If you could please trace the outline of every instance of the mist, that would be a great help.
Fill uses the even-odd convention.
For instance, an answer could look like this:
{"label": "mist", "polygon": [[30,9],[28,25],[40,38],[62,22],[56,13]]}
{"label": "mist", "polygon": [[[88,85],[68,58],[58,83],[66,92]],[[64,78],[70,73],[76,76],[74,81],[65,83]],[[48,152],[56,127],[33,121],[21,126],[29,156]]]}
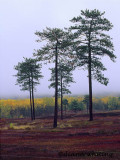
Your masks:
{"label": "mist", "polygon": [[[14,67],[19,62],[23,61],[23,56],[28,58],[33,56],[34,49],[37,49],[41,47],[41,44],[36,42],[37,38],[34,33],[37,31],[41,31],[47,27],[56,27],[61,28],[68,27],[72,25],[69,20],[76,16],[80,15],[80,10],[91,9],[98,9],[102,12],[105,11],[105,16],[114,26],[112,30],[108,33],[113,39],[114,49],[115,49],[114,53],[117,57],[115,64],[107,57],[102,57],[102,61],[107,69],[104,73],[105,77],[109,78],[109,84],[106,86],[102,85],[94,80],[93,81],[93,94],[112,94],[120,93],[120,76],[119,72],[120,68],[120,28],[119,30],[120,23],[119,19],[120,11],[119,7],[120,5],[120,0],[91,0],[93,1],[87,0],[51,0],[52,1],[46,0],[22,0],[18,1],[14,0],[0,0],[0,27],[1,25],[0,34],[0,76],[1,74],[0,83],[0,98],[23,97],[28,97],[29,95],[28,91],[22,92],[20,87],[16,85],[16,77],[12,76],[16,74]],[[74,80],[76,83],[71,84],[70,89],[73,95],[81,95],[88,94],[88,84],[87,71],[77,68],[73,73]],[[48,65],[43,65],[42,69],[42,73],[44,78],[40,80],[40,84],[36,88],[35,96],[39,97],[44,96],[54,96],[54,89],[49,89],[48,87],[50,84],[49,80],[51,76],[49,68],[54,65],[52,64]]]}

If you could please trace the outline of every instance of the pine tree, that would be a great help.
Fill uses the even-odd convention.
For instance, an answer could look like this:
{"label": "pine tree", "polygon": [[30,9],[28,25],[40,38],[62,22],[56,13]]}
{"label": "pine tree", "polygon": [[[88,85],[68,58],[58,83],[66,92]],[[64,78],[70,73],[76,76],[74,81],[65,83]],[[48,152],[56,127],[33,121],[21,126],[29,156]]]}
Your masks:
{"label": "pine tree", "polygon": [[[73,69],[69,66],[67,65],[69,64],[61,63],[61,61],[58,65],[58,94],[61,98],[61,119],[63,119],[63,95],[66,94],[71,94],[71,91],[66,87],[70,87],[69,83],[70,85],[70,83],[74,83],[72,75],[72,71]],[[55,88],[55,69],[53,68],[49,70],[51,70],[51,77],[50,81],[52,81],[52,82],[49,87],[50,89],[51,87]]]}
{"label": "pine tree", "polygon": [[[44,32],[37,32],[35,33],[40,39],[36,41],[39,42],[45,41],[46,44],[40,49],[35,51],[37,52],[33,55],[36,56],[38,61],[46,61],[46,63],[54,63],[55,65],[55,103],[54,118],[53,127],[56,128],[57,126],[58,108],[58,60],[62,60],[67,59],[68,55],[67,46],[69,46],[68,33],[63,31],[64,30],[56,28],[50,29],[52,28],[45,28],[47,29],[42,31]],[[63,57],[64,55],[64,59]]]}
{"label": "pine tree", "polygon": [[17,63],[19,64],[15,66],[14,69],[17,70],[17,74],[15,75],[17,78],[17,83],[15,83],[21,87],[23,91],[28,90],[30,94],[30,100],[31,114],[31,118],[32,120],[35,119],[35,114],[34,99],[34,93],[35,87],[38,83],[39,85],[39,79],[43,77],[41,74],[40,70],[42,66],[39,64],[36,63],[38,62],[34,59],[29,58],[28,60],[28,58],[24,58],[25,61]]}
{"label": "pine tree", "polygon": [[65,115],[66,117],[66,112],[68,104],[69,104],[67,99],[63,99],[63,101],[62,102],[65,107]]}
{"label": "pine tree", "polygon": [[105,12],[101,13],[100,11],[95,9],[96,10],[89,10],[81,11],[81,15],[72,19],[71,22],[75,23],[75,26],[70,27],[70,29],[73,33],[74,30],[74,45],[73,47],[74,51],[73,53],[78,56],[76,60],[77,66],[83,66],[88,70],[89,86],[89,105],[90,121],[94,120],[93,119],[92,108],[92,79],[95,79],[102,84],[107,85],[108,83],[108,78],[105,78],[103,73],[102,75],[102,71],[105,71],[106,69],[100,60],[101,60],[101,56],[105,56],[106,54],[114,63],[114,61],[116,57],[113,53],[114,50],[112,41],[111,40],[110,36],[105,33],[110,30],[113,26],[110,22],[110,21],[103,17],[103,16]]}
{"label": "pine tree", "polygon": [[83,101],[82,102],[86,104],[87,114],[88,112],[89,100],[89,95],[85,95]]}

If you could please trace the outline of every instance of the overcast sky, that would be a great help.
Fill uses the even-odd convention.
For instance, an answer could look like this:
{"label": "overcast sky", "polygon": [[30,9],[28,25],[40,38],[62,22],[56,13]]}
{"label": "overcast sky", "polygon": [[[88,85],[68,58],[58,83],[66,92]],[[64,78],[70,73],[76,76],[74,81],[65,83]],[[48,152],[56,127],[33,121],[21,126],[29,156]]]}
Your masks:
{"label": "overcast sky", "polygon": [[[17,63],[22,61],[24,57],[32,57],[34,49],[40,48],[40,44],[36,42],[37,37],[34,33],[37,31],[41,31],[47,27],[57,27],[61,28],[68,27],[72,24],[68,21],[75,16],[80,15],[80,10],[91,9],[98,9],[102,12],[105,11],[105,17],[109,19],[112,23],[114,25],[113,29],[108,33],[113,39],[114,46],[115,50],[114,54],[117,56],[116,63],[114,63],[107,57],[103,58],[103,61],[102,61],[107,69],[108,70],[104,72],[105,76],[109,78],[109,83],[107,87],[102,85],[95,81],[93,81],[93,93],[120,92],[120,31],[120,0],[0,0],[0,77],[0,98],[5,96],[9,97],[12,95],[16,96],[23,95],[30,95],[26,92],[20,91],[20,87],[15,85],[16,81],[15,77],[12,76],[16,74],[16,71],[14,69],[14,65],[17,65]],[[76,82],[76,84],[71,84],[71,90],[73,94],[84,94],[88,93],[88,85],[87,72],[80,70],[76,70],[74,73],[74,79]],[[43,80],[41,80],[41,84],[37,88],[36,94],[42,95],[49,94],[54,94],[54,89],[48,89],[49,84],[48,79],[50,79],[50,75],[49,66],[43,66],[42,72],[44,76]]]}

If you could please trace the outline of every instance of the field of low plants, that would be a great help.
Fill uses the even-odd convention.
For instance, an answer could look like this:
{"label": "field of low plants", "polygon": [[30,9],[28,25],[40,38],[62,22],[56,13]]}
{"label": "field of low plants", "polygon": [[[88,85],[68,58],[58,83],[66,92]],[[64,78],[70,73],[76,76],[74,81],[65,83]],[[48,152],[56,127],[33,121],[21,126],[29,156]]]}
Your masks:
{"label": "field of low plants", "polygon": [[14,99],[0,100],[0,109],[1,115],[0,119],[1,141],[1,153],[0,158],[3,160],[28,160],[26,159],[33,160],[59,160],[57,159],[68,160],[72,159],[76,160],[80,159],[93,160],[101,160],[101,158],[107,160],[112,159],[119,160],[120,156],[120,97],[99,97],[93,98],[93,114],[94,120],[89,122],[89,115],[87,109],[87,105],[85,101],[85,97],[72,97],[66,96],[63,101],[67,99],[67,104],[63,103],[63,120],[60,119],[60,104],[61,106],[60,99],[58,99],[59,108],[58,115],[58,124],[57,128],[53,128],[54,104],[54,97],[39,98],[35,99],[35,112],[36,118],[33,122],[30,117],[31,112],[30,107],[30,103],[29,99]]}
{"label": "field of low plants", "polygon": [[1,139],[1,154],[0,156],[1,160],[72,160],[72,159],[76,160],[80,159],[81,160],[85,159],[86,160],[112,160],[112,159],[116,160],[120,160],[120,109],[115,111],[110,111],[103,113],[94,113],[94,121],[88,121],[89,117],[87,114],[81,114],[81,112],[77,112],[74,116],[71,114],[62,120],[58,119],[58,127],[53,129],[53,117],[38,118],[32,122],[30,118],[14,119],[0,119]]}

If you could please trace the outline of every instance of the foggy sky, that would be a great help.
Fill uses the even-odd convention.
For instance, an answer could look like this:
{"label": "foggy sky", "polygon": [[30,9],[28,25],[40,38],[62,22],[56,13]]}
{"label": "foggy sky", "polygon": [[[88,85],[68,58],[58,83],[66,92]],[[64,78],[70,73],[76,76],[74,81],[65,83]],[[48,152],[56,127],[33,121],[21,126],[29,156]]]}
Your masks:
{"label": "foggy sky", "polygon": [[[120,0],[0,0],[0,78],[0,97],[5,97],[5,96],[9,97],[12,95],[16,96],[23,95],[30,95],[27,91],[25,92],[21,91],[19,86],[15,85],[16,81],[15,77],[12,76],[16,74],[16,71],[14,69],[14,65],[16,65],[23,60],[23,57],[32,57],[34,50],[41,47],[40,43],[35,42],[37,38],[34,33],[37,31],[41,31],[47,27],[52,27],[50,28],[56,27],[61,28],[68,27],[73,24],[68,21],[76,16],[79,16],[81,10],[90,9],[98,9],[102,12],[105,11],[104,17],[108,18],[114,26],[112,30],[107,33],[113,38],[114,50],[115,48],[114,54],[117,56],[116,63],[113,63],[108,57],[104,57],[102,61],[107,69],[108,70],[104,72],[105,76],[109,78],[109,83],[107,87],[100,84],[94,80],[93,83],[93,93],[120,92],[120,82],[119,84],[120,78],[120,23],[119,19],[120,13]],[[71,90],[73,94],[88,94],[88,84],[87,71],[77,70],[74,73],[74,79],[76,82],[75,84],[71,84],[70,90]],[[48,89],[49,82],[50,76],[49,65],[44,65],[42,69],[42,73],[45,77],[39,82],[41,83],[37,88],[36,94],[42,96],[40,95],[54,94],[54,89]]]}

